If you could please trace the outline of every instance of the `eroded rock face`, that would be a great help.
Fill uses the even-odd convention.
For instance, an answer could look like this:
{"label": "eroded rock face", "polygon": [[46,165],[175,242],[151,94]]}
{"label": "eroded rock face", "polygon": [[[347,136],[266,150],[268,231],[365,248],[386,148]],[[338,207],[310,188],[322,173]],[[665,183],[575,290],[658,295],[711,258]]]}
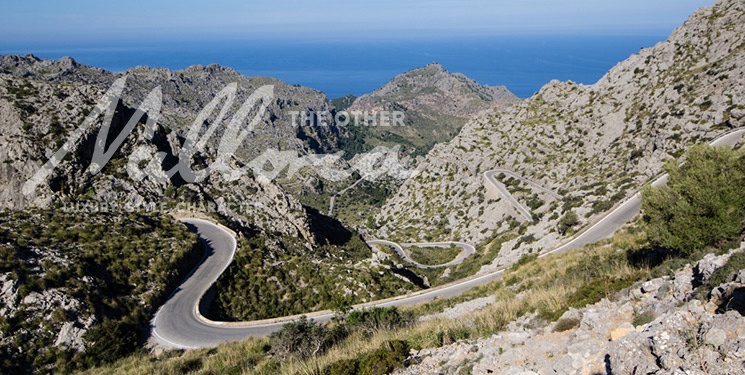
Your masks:
{"label": "eroded rock face", "polygon": [[[396,373],[401,374],[458,373],[460,368],[472,367],[472,374],[515,374],[519,373],[554,374],[668,374],[690,373],[729,374],[741,373],[745,365],[745,319],[736,309],[717,314],[708,302],[692,298],[699,282],[707,282],[711,273],[701,279],[694,278],[692,269],[707,269],[713,272],[724,265],[731,254],[707,256],[693,267],[688,266],[676,272],[674,276],[653,279],[619,292],[615,301],[604,300],[596,304],[579,309],[570,309],[557,322],[534,329],[534,315],[528,314],[509,324],[505,331],[489,338],[462,341],[440,348],[426,349],[413,353],[412,361],[417,364]],[[557,323],[568,319],[579,321],[576,327],[560,332],[555,329]],[[635,318],[643,313],[651,314],[652,322],[635,322]],[[741,288],[745,285],[738,276],[730,283],[735,288]],[[744,245],[732,252],[745,251]]]}
{"label": "eroded rock face", "polygon": [[381,225],[378,236],[405,241],[422,241],[428,234],[434,240],[461,240],[475,244],[507,229],[506,222],[512,218],[525,221],[508,202],[487,191],[482,173],[494,169],[507,169],[563,196],[562,201],[525,184],[518,184],[513,195],[524,204],[534,195],[544,203],[532,210],[538,217],[524,235],[533,235],[536,241],[518,244],[518,238],[504,243],[497,263],[504,264],[517,259],[529,250],[547,250],[562,241],[564,237],[555,230],[566,206],[578,213],[581,225],[591,222],[660,171],[667,160],[681,156],[690,145],[708,141],[730,129],[745,125],[745,8],[742,1],[719,1],[712,7],[699,10],[665,41],[631,56],[616,66],[593,86],[552,80],[535,95],[508,108],[479,115],[472,119],[451,142],[436,145],[420,165],[421,174],[407,180],[375,218]]}
{"label": "eroded rock face", "polygon": [[[101,204],[105,209],[119,210],[154,207],[158,209],[182,202],[193,203],[208,207],[244,228],[261,231],[269,231],[303,239],[312,245],[317,239],[310,229],[307,213],[300,203],[275,183],[254,178],[250,171],[243,170],[244,174],[236,179],[226,180],[219,172],[198,183],[186,183],[177,175],[170,180],[160,181],[148,178],[138,181],[132,179],[127,170],[127,164],[140,149],[150,156],[163,152],[166,156],[161,167],[166,171],[176,165],[186,132],[175,124],[158,125],[149,138],[143,125],[136,127],[100,173],[92,174],[89,169],[102,118],[94,123],[71,145],[67,156],[31,194],[24,194],[23,186],[62,145],[68,136],[82,123],[93,103],[103,97],[103,91],[91,84],[61,84],[24,79],[0,73],[0,149],[0,208],[21,209],[32,207],[47,208],[57,204],[77,209],[83,207],[72,203]],[[113,118],[110,134],[118,134],[136,110],[120,103]],[[216,156],[217,146],[208,143],[202,158]],[[40,69],[48,64],[44,59],[36,64],[26,63],[20,66]],[[240,154],[231,166],[240,171],[240,156],[249,157],[246,153]],[[3,55],[4,64],[14,58]]]}

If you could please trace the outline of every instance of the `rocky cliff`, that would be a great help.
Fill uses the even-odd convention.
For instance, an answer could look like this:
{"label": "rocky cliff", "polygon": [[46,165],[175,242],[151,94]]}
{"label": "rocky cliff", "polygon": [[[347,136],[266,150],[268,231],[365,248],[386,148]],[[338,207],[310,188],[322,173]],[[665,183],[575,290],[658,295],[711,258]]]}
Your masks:
{"label": "rocky cliff", "polygon": [[[2,147],[0,170],[0,205],[4,208],[48,207],[79,202],[104,203],[117,209],[162,206],[170,208],[181,203],[197,203],[241,227],[261,231],[275,231],[290,236],[298,236],[313,244],[316,239],[311,232],[307,214],[300,203],[271,181],[255,177],[248,171],[237,179],[227,181],[221,174],[213,173],[200,183],[188,183],[178,174],[165,181],[133,180],[126,169],[137,148],[143,147],[152,154],[162,152],[166,155],[160,166],[165,171],[175,166],[188,131],[175,115],[196,118],[198,107],[215,93],[208,91],[198,95],[194,78],[180,77],[192,83],[190,98],[181,111],[176,109],[179,105],[172,91],[187,91],[180,84],[165,90],[162,117],[152,136],[148,136],[144,124],[148,120],[146,115],[99,174],[89,170],[97,137],[103,121],[100,116],[70,147],[68,154],[47,178],[30,194],[23,194],[23,184],[42,167],[84,121],[104,92],[113,74],[80,65],[69,59],[54,62],[31,57],[3,56],[3,66],[19,75],[49,79],[41,80],[0,73],[0,120]],[[107,145],[118,135],[135,111],[134,105],[139,105],[148,91],[158,85],[169,86],[161,80],[173,72],[162,70],[136,70],[127,81],[125,94],[114,115]],[[265,120],[276,133],[268,136],[276,147],[304,151],[303,142],[294,137],[296,129],[272,117],[271,112]],[[210,83],[201,89],[219,89],[221,80],[238,79],[231,70],[213,66],[208,68],[192,68],[185,70]],[[192,161],[193,169],[198,170],[214,160],[224,127],[218,128],[202,154],[195,155]],[[236,154],[233,166],[239,168],[249,162],[263,142],[260,135],[256,140],[249,137]],[[280,86],[279,96],[273,105],[280,106],[285,100]],[[205,69],[214,73],[217,78],[210,80],[211,73],[204,76]],[[318,97],[318,105],[325,105],[326,101]],[[249,202],[245,201],[247,196],[255,197]],[[60,69],[67,65],[72,66],[69,70]],[[21,61],[12,66],[8,61]],[[226,71],[230,77],[220,76]],[[292,144],[279,145],[289,140]]]}

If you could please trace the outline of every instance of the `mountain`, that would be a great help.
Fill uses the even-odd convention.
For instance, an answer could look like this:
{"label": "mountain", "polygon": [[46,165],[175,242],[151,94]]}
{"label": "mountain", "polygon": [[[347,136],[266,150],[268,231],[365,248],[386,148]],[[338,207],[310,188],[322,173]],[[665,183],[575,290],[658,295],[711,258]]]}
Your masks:
{"label": "mountain", "polygon": [[[407,180],[376,216],[378,237],[405,241],[460,240],[494,249],[493,259],[487,260],[488,268],[513,262],[523,254],[550,249],[573,233],[569,227],[577,228],[594,221],[604,212],[660,172],[665,163],[682,155],[690,145],[710,140],[728,130],[745,125],[745,14],[742,1],[724,1],[696,12],[665,41],[644,49],[618,64],[593,85],[552,81],[533,96],[508,107],[481,113],[468,122],[454,139],[434,147],[419,166],[420,174]],[[552,195],[504,174],[499,176],[521,205],[531,206],[533,220],[528,220],[518,213],[510,202],[489,191],[483,173],[495,169],[506,170],[556,193]]]}
{"label": "mountain", "polygon": [[[212,64],[206,66],[196,65],[177,71],[161,68],[138,67],[115,73],[81,64],[69,57],[64,57],[57,61],[38,58],[32,55],[0,55],[0,72],[23,78],[59,84],[86,84],[102,90],[108,89],[117,78],[128,77],[122,96],[123,104],[136,108],[149,92],[157,86],[162,87],[163,97],[160,122],[170,128],[181,129],[190,126],[198,114],[217,93],[231,83],[237,83],[237,89],[233,105],[228,114],[233,114],[256,89],[265,85],[274,85],[274,96],[260,122],[237,154],[240,158],[250,160],[268,148],[306,152],[311,150],[311,143],[318,146],[317,152],[334,150],[338,131],[333,126],[323,127],[312,126],[300,128],[293,121],[293,112],[313,112],[330,111],[331,107],[327,97],[321,92],[313,89],[287,84],[275,78],[263,77],[247,77],[230,68]],[[299,130],[308,133],[299,136]]]}
{"label": "mountain", "polygon": [[373,144],[402,141],[426,153],[435,143],[450,140],[469,117],[481,111],[493,108],[506,108],[520,100],[503,86],[491,86],[481,85],[460,73],[450,73],[439,64],[433,63],[420,68],[411,70],[396,76],[389,82],[371,93],[360,96],[347,108],[347,112],[402,111],[404,116],[404,126],[382,127],[366,127],[366,142]]}

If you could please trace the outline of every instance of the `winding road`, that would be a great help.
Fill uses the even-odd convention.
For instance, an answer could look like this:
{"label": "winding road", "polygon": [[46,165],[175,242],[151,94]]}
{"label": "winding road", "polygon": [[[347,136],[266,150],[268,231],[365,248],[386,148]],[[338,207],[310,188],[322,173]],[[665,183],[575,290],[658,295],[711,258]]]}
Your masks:
{"label": "winding road", "polygon": [[557,199],[561,199],[560,195],[508,170],[502,169],[495,169],[493,170],[487,171],[483,174],[487,183],[487,190],[490,185],[512,205],[521,216],[529,222],[533,222],[533,217],[530,209],[518,201],[508,190],[505,185],[497,181],[494,176],[495,174],[500,173],[511,176]]}
{"label": "winding road", "polygon": [[[297,319],[299,315],[247,322],[214,322],[204,317],[203,313],[210,302],[210,288],[230,263],[236,250],[236,241],[229,230],[208,221],[197,219],[180,219],[204,241],[206,250],[203,261],[199,264],[158,311],[152,321],[152,338],[158,343],[169,347],[189,349],[215,346],[224,342],[241,340],[251,336],[263,336],[280,329],[284,323]],[[575,249],[608,237],[639,213],[641,204],[640,193],[636,191],[599,220],[574,236],[571,240],[539,256],[542,257]],[[355,308],[384,307],[410,305],[426,302],[436,298],[447,298],[458,295],[467,290],[499,278],[505,270],[501,269],[487,274],[472,277],[449,284],[405,295],[354,306]],[[745,129],[741,128],[723,134],[709,144],[716,146],[734,145],[742,138]],[[334,315],[329,310],[303,314],[319,322],[329,321]],[[664,184],[667,179],[667,174],[662,174],[650,182],[654,186]],[[382,241],[389,245],[394,243],[387,241]]]}

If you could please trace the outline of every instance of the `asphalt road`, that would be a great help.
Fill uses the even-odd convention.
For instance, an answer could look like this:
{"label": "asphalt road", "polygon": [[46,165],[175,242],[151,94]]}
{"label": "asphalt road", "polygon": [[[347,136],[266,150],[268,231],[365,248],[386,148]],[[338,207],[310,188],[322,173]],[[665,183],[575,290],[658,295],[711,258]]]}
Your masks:
{"label": "asphalt road", "polygon": [[499,182],[494,178],[494,173],[498,173],[495,171],[486,171],[484,175],[488,183],[492,184],[499,192],[516,210],[528,223],[533,221],[532,215],[529,208],[517,201],[507,189],[506,186]]}
{"label": "asphalt road", "polygon": [[[212,347],[224,342],[241,340],[251,336],[264,336],[279,329],[285,323],[300,316],[292,316],[258,321],[234,323],[210,321],[203,317],[199,310],[199,304],[202,297],[230,263],[236,250],[235,238],[227,231],[212,223],[196,219],[181,219],[205,242],[207,250],[203,261],[181,285],[158,311],[152,322],[152,336],[159,344],[172,347],[189,349],[204,347]],[[578,234],[573,239],[549,252],[542,254],[541,257],[578,248],[608,237],[639,213],[641,203],[640,194],[637,192],[618,205],[600,220]],[[461,280],[451,284],[392,298],[355,306],[355,308],[382,307],[410,305],[426,302],[436,298],[446,298],[458,295],[473,287],[487,283],[500,277],[504,270],[499,270],[494,272]],[[725,145],[735,145],[745,133],[745,129],[736,129],[721,136],[709,144],[718,146]],[[329,310],[305,314],[310,318],[320,322],[327,321],[334,315]],[[658,186],[666,181],[666,175],[661,175],[651,183]]]}

